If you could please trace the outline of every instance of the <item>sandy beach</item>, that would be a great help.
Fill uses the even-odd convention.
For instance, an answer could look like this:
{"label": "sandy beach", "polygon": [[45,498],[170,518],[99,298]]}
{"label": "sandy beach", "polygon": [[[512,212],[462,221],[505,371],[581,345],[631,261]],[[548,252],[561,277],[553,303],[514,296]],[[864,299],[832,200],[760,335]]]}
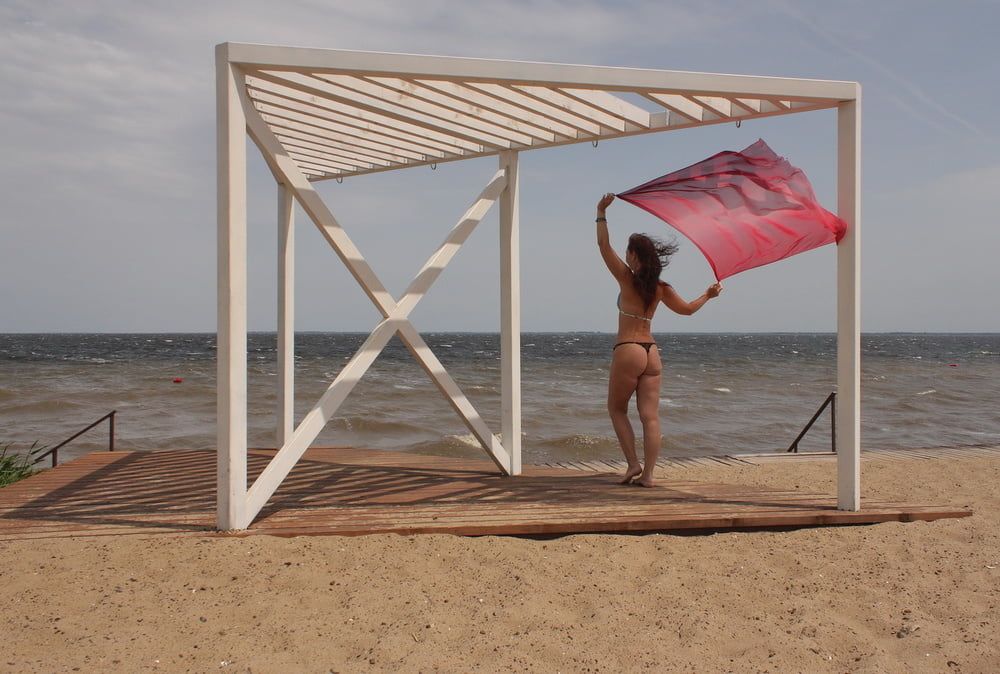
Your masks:
{"label": "sandy beach", "polygon": [[[0,671],[155,671],[314,672],[397,671],[988,672],[1000,671],[1000,513],[1000,458],[864,461],[863,496],[974,508],[974,517],[933,522],[705,535],[579,535],[550,539],[435,536],[188,538],[160,535],[14,542],[0,546],[2,627],[6,640]],[[688,469],[683,478],[833,492],[835,464],[795,461],[753,466]]]}

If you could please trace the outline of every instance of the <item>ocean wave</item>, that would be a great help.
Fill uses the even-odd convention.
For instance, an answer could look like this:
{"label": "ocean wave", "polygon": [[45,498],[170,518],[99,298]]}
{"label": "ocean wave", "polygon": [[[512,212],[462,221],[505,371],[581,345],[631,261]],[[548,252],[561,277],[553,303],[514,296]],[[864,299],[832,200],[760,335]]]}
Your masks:
{"label": "ocean wave", "polygon": [[937,393],[936,389],[930,389],[916,393],[917,396],[922,396]]}
{"label": "ocean wave", "polygon": [[712,389],[713,391],[723,393],[731,393],[732,391],[730,388],[726,387],[717,387]]}
{"label": "ocean wave", "polygon": [[615,449],[618,445],[615,439],[607,436],[599,435],[577,434],[568,435],[545,439],[535,440],[532,444],[537,446],[564,450],[586,448],[587,450],[600,449]]}

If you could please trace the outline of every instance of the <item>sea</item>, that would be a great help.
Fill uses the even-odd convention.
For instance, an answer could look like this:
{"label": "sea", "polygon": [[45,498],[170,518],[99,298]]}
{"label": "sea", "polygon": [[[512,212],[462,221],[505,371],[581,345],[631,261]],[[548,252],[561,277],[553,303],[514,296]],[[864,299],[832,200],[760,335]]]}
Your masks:
{"label": "sea", "polygon": [[[111,410],[116,410],[116,448],[128,450],[215,448],[216,375],[215,334],[1,334],[0,339],[0,446],[17,453],[35,444],[53,446]],[[829,394],[836,389],[836,340],[833,334],[656,334],[664,360],[661,406],[664,456],[784,452]],[[862,446],[869,449],[1000,444],[1000,334],[866,334],[862,340]],[[522,456],[525,463],[621,458],[606,410],[606,389],[614,335],[602,333],[526,333],[522,335]],[[404,346],[394,338],[313,444],[320,446],[348,446],[462,456],[480,456],[475,439]],[[500,432],[500,345],[498,333],[424,333],[425,340],[493,430]],[[295,373],[296,422],[303,418],[365,339],[364,333],[297,333]],[[277,393],[276,334],[251,332],[248,339],[248,440],[251,447],[275,446]],[[60,450],[60,462],[108,446],[107,425],[99,426]],[[799,445],[800,451],[825,451],[831,448],[831,418],[826,410]]]}

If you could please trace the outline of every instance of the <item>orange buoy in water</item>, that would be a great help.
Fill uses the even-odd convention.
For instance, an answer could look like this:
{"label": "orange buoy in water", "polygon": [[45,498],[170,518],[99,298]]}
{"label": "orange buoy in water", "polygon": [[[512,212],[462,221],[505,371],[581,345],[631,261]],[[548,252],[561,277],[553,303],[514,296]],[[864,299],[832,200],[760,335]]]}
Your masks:
{"label": "orange buoy in water", "polygon": [[173,383],[178,384],[183,382],[183,379],[181,378],[175,378],[171,381],[173,381]]}

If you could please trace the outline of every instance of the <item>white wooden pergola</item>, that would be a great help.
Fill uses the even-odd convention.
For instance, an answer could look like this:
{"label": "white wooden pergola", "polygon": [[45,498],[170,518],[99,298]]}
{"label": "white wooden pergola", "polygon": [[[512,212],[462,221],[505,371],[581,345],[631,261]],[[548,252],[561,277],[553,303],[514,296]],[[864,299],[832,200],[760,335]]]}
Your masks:
{"label": "white wooden pergola", "polygon": [[[218,529],[246,529],[394,335],[399,336],[503,474],[518,475],[521,469],[519,218],[518,213],[518,156],[520,151],[832,108],[838,110],[838,213],[850,227],[838,247],[837,281],[838,303],[838,506],[844,510],[860,509],[860,329],[859,325],[860,125],[860,85],[850,82],[746,76],[223,43],[216,47],[218,176]],[[486,156],[498,156],[499,168],[398,300],[386,289],[312,185],[317,181]],[[494,435],[407,318],[492,205],[499,201],[501,261],[501,433]],[[298,202],[384,318],[297,426],[293,419],[294,271],[293,202]],[[255,141],[278,184],[279,288],[278,319],[278,452],[253,484],[247,487],[247,354],[246,177],[245,132]]]}

